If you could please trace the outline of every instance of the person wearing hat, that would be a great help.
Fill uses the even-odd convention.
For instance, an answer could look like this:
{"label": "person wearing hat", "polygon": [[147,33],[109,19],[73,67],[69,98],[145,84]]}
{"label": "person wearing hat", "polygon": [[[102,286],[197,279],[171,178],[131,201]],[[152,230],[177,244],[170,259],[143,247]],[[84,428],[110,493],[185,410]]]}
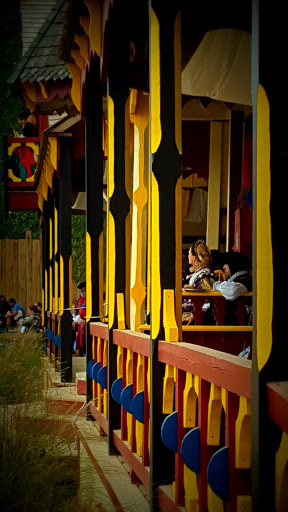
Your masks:
{"label": "person wearing hat", "polygon": [[223,269],[226,276],[226,281],[218,281],[213,284],[213,291],[220,291],[227,301],[234,301],[238,297],[244,293],[252,291],[252,277],[249,271],[250,265],[246,256],[239,252],[234,252],[233,251],[224,253],[221,256],[223,264]]}
{"label": "person wearing hat", "polygon": [[[210,250],[203,240],[199,239],[190,246],[188,253],[188,260],[190,267],[190,274],[185,278],[189,280],[189,284],[184,286],[184,290],[212,291],[214,280],[210,268],[212,258]],[[193,311],[187,312],[184,307],[182,314],[182,321],[189,326],[194,320]],[[192,309],[195,308],[191,303]]]}

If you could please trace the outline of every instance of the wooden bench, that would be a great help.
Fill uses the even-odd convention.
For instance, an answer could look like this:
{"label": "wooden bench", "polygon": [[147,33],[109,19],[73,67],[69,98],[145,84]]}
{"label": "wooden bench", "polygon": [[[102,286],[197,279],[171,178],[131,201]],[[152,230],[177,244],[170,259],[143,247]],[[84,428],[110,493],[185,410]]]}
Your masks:
{"label": "wooden bench", "polygon": [[217,325],[225,325],[225,321],[228,311],[233,311],[235,314],[235,320],[237,321],[237,325],[244,325],[247,317],[247,308],[251,308],[252,304],[252,292],[248,292],[243,294],[233,301],[226,301],[220,292],[208,292],[182,291],[182,301],[190,299],[194,306],[195,310],[193,313],[194,315],[196,325],[201,324],[204,313],[202,310],[204,303],[208,301],[212,301],[215,307],[214,315],[216,319]]}
{"label": "wooden bench", "polygon": [[[232,306],[234,310],[238,325],[224,325],[225,319],[227,313],[226,309],[227,303],[220,292],[199,292],[183,291],[182,298],[190,298],[195,308],[194,316],[196,325],[182,325],[182,338],[183,342],[205,347],[210,348],[234,355],[239,355],[245,348],[250,347],[249,359],[251,359],[252,353],[252,325],[244,325],[247,315],[246,306],[251,307],[252,303],[252,293],[250,292],[243,294],[234,301]],[[215,317],[218,325],[202,325],[202,319],[204,315],[202,307],[207,300],[213,301],[215,308]],[[150,332],[150,324],[143,324],[138,327],[139,332]]]}

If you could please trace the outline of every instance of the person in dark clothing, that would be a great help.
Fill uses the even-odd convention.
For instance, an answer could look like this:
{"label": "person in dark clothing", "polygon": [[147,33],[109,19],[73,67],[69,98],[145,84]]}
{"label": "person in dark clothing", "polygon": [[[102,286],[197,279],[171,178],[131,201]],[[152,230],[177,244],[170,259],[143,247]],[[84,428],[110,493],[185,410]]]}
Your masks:
{"label": "person in dark clothing", "polygon": [[250,264],[247,258],[241,253],[232,251],[224,253],[221,256],[223,263],[223,267],[226,277],[226,281],[216,281],[213,285],[213,291],[220,291],[227,301],[234,301],[236,298],[244,293],[252,291],[252,277],[250,271]]}
{"label": "person in dark clothing", "polygon": [[33,113],[32,115],[30,109],[25,109],[24,111],[20,112],[18,122],[22,127],[23,130],[22,133],[24,137],[32,137],[37,136],[36,119],[36,117]]}
{"label": "person in dark clothing", "polygon": [[27,331],[41,332],[41,323],[38,308],[36,305],[33,304],[28,307],[28,316],[23,318],[23,317],[19,319],[18,323],[18,327],[20,332],[23,333]]}
{"label": "person in dark clothing", "polygon": [[[221,255],[226,279],[225,281],[218,281],[214,283],[213,288],[214,291],[220,291],[227,302],[225,307],[226,313],[224,321],[224,325],[238,325],[238,320],[236,314],[236,306],[234,300],[244,293],[252,291],[252,276],[250,272],[250,264],[246,256],[238,252],[226,252]],[[250,311],[247,315],[247,319],[244,323],[247,324],[251,321],[251,314]]]}
{"label": "person in dark clothing", "polygon": [[0,327],[1,329],[6,327],[6,316],[7,312],[11,311],[11,307],[4,295],[0,295]]}

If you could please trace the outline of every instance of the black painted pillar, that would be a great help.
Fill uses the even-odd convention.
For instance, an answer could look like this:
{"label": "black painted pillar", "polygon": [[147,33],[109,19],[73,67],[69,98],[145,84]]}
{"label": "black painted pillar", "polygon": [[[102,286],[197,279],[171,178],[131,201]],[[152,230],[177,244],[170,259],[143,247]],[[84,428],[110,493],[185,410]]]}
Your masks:
{"label": "black painted pillar", "polygon": [[120,1],[115,1],[109,19],[110,25],[108,67],[108,129],[109,133],[108,156],[108,198],[109,202],[107,224],[107,242],[108,246],[107,255],[108,260],[106,282],[106,295],[108,291],[108,325],[109,329],[108,350],[108,403],[109,425],[108,439],[110,454],[115,450],[113,440],[113,430],[120,428],[120,405],[115,402],[111,395],[111,387],[117,376],[117,347],[113,343],[113,329],[118,328],[119,320],[125,325],[129,325],[129,318],[124,314],[124,318],[119,319],[119,308],[117,308],[117,299],[124,303],[124,308],[128,311],[130,296],[129,266],[130,256],[131,223],[127,222],[130,214],[130,192],[127,188],[130,170],[129,153],[129,67],[129,5]]}
{"label": "black painted pillar", "polygon": [[[99,316],[103,315],[103,279],[99,277],[103,275],[103,163],[102,140],[102,89],[100,79],[100,59],[96,54],[90,61],[90,68],[86,76],[86,97],[85,108],[86,130],[86,183],[85,187],[86,193],[86,318],[86,358],[87,362],[91,360],[93,356],[92,337],[89,332],[89,325],[90,321],[99,321]],[[93,396],[92,389],[92,380],[87,378],[86,390],[88,403],[92,400]],[[87,412],[91,418],[88,407]]]}
{"label": "black painted pillar", "polygon": [[169,407],[173,410],[173,396],[168,397],[163,382],[165,368],[158,360],[158,348],[159,340],[179,342],[179,327],[176,320],[176,290],[181,290],[181,249],[182,245],[181,226],[181,193],[182,189],[181,140],[181,29],[180,7],[176,2],[168,4],[159,0],[150,0],[150,118],[151,140],[151,225],[150,229],[151,235],[151,303],[150,360],[151,368],[150,391],[150,490],[151,510],[158,510],[157,487],[164,483],[170,483],[174,477],[174,453],[167,449],[161,439],[161,426]]}
{"label": "black painted pillar", "polygon": [[43,291],[42,302],[42,325],[47,327],[47,311],[49,308],[49,221],[48,204],[44,199],[43,203],[42,222],[41,228],[42,230],[42,287]]}
{"label": "black painted pillar", "polygon": [[252,87],[253,109],[253,244],[253,348],[252,371],[252,475],[253,511],[275,510],[275,454],[279,445],[282,432],[270,418],[268,413],[267,382],[288,381],[288,345],[283,334],[286,330],[287,306],[283,296],[283,267],[285,255],[284,242],[287,198],[286,187],[281,186],[288,167],[288,152],[287,121],[288,107],[281,93],[286,82],[286,72],[282,50],[287,48],[287,26],[286,19],[278,5],[254,0],[252,16]]}
{"label": "black painted pillar", "polygon": [[71,307],[72,266],[71,228],[71,149],[71,137],[60,137],[60,168],[59,191],[59,241],[60,263],[60,303],[59,307],[61,318],[61,382],[72,382],[72,320],[70,311],[66,309]]}

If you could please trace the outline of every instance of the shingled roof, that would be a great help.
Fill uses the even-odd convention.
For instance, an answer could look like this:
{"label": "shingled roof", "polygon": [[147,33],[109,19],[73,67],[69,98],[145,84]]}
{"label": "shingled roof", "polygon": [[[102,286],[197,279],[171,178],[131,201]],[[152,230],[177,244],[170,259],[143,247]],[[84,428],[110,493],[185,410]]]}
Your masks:
{"label": "shingled roof", "polygon": [[9,77],[8,82],[11,84],[30,82],[36,82],[61,79],[67,78],[71,78],[67,63],[59,58],[59,46],[62,34],[63,24],[66,8],[67,0],[58,0],[52,8],[50,13],[40,29],[38,34],[17,66],[15,72]]}

